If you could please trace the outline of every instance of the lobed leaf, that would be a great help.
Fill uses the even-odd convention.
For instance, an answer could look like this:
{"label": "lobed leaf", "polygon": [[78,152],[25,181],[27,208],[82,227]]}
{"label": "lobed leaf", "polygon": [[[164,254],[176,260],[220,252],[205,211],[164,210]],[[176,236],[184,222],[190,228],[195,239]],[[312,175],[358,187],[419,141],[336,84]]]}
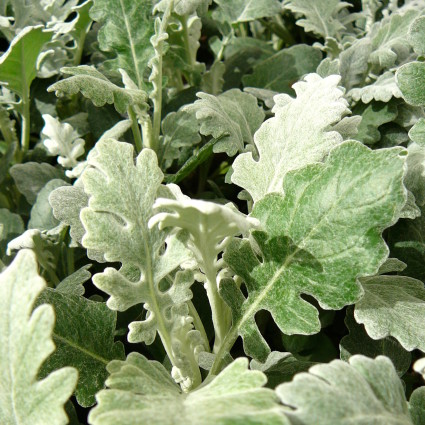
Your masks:
{"label": "lobed leaf", "polygon": [[373,360],[359,355],[350,358],[348,364],[339,360],[335,360],[328,364],[317,365],[310,368],[309,373],[298,374],[291,383],[286,383],[279,386],[276,391],[282,402],[295,410],[287,415],[295,421],[308,425],[348,425],[354,423],[360,425],[413,425],[409,412],[402,383],[398,377],[390,360],[384,356],[380,356]]}
{"label": "lobed leaf", "polygon": [[126,113],[129,106],[136,105],[140,106],[145,105],[146,93],[141,90],[122,88],[114,84],[92,66],[84,65],[76,67],[66,67],[61,69],[62,73],[71,75],[71,77],[59,81],[49,87],[48,92],[55,91],[56,96],[61,96],[65,94],[73,95],[79,92],[84,96],[90,99],[95,106],[99,107],[107,104],[114,104],[115,109],[122,114]]}
{"label": "lobed leaf", "polygon": [[351,6],[351,4],[347,2],[336,0],[315,0],[313,4],[308,0],[285,0],[283,4],[285,8],[296,14],[301,14],[306,18],[297,20],[297,24],[305,29],[306,32],[312,32],[324,38],[339,36],[337,35],[346,28],[338,18],[338,14],[347,7]]}
{"label": "lobed leaf", "polygon": [[38,373],[42,364],[54,350],[54,345],[51,337],[55,318],[53,308],[49,305],[43,305],[32,311],[36,298],[46,286],[45,281],[37,274],[37,264],[35,256],[31,251],[25,250],[19,252],[13,263],[0,275],[0,401],[0,423],[5,424],[64,425],[69,422],[63,406],[71,395],[75,387],[77,379],[77,371],[73,368],[63,368],[52,373],[43,380],[37,380]]}
{"label": "lobed leaf", "polygon": [[276,103],[272,110],[276,116],[264,122],[254,136],[254,140],[259,156],[259,161],[254,159],[252,153],[243,153],[236,158],[233,164],[232,182],[248,190],[255,203],[268,193],[282,191],[282,181],[288,171],[300,168],[310,163],[321,161],[333,147],[341,143],[344,139],[338,132],[330,130],[330,126],[340,121],[343,116],[349,112],[347,101],[343,97],[343,92],[338,86],[341,77],[335,75],[323,78],[316,74],[309,74],[304,80],[294,84],[293,88],[298,96],[294,99],[285,94],[276,95],[274,99]]}
{"label": "lobed leaf", "polygon": [[[160,184],[164,176],[158,166],[155,153],[147,148],[141,151],[134,165],[132,145],[110,140],[98,142],[88,157],[88,167],[82,177],[85,192],[89,195],[89,205],[79,213],[86,232],[81,242],[86,248],[100,251],[107,262],[119,262],[123,265],[119,271],[111,267],[106,268],[104,272],[93,275],[93,282],[97,287],[110,295],[107,304],[111,309],[122,311],[136,304],[143,304],[147,312],[145,319],[130,324],[129,341],[152,344],[158,331],[173,366],[176,367],[174,375],[188,387],[200,378],[198,367],[194,362],[194,351],[200,344],[200,334],[192,328],[186,302],[193,296],[189,288],[193,282],[193,274],[189,270],[175,273],[176,269],[183,263],[191,259],[191,255],[180,236],[173,235],[168,237],[166,232],[160,231],[157,227],[150,229],[147,224],[153,213],[152,208],[158,192],[165,196],[172,197],[171,192]],[[171,279],[166,290],[160,290],[160,283],[165,278]]]}
{"label": "lobed leaf", "polygon": [[264,120],[264,112],[257,104],[256,98],[249,94],[241,92],[239,89],[232,89],[217,96],[201,92],[196,94],[199,98],[195,103],[184,107],[183,111],[195,112],[200,126],[200,130],[201,134],[219,139],[213,149],[215,153],[224,152],[229,156],[234,156],[237,152],[242,152],[246,149],[245,144],[253,144],[253,135]]}
{"label": "lobed leaf", "polygon": [[178,425],[202,424],[207,425],[290,425],[276,401],[273,391],[262,387],[266,381],[265,375],[259,371],[251,371],[247,369],[248,361],[244,358],[237,359],[205,386],[186,395],[180,393],[178,388],[173,382],[165,368],[158,362],[148,360],[138,353],[131,353],[125,362],[113,361],[108,366],[110,376],[107,381],[109,389],[101,391],[97,396],[98,405],[90,412],[89,421],[91,425],[132,425],[141,419],[153,425],[171,423]]}
{"label": "lobed leaf", "polygon": [[411,351],[417,347],[425,352],[425,332],[421,324],[425,317],[425,291],[423,283],[418,280],[403,276],[385,276],[381,275],[362,279],[361,281],[365,296],[356,304],[354,316],[357,322],[364,324],[367,332],[372,339],[379,339],[389,336],[395,337],[406,350]]}
{"label": "lobed leaf", "polygon": [[395,222],[406,200],[405,190],[402,183],[405,159],[403,150],[396,148],[386,150],[372,151],[358,142],[344,142],[333,150],[324,164],[313,164],[287,174],[282,187],[285,196],[276,193],[268,194],[254,206],[252,216],[260,220],[263,231],[252,231],[253,241],[234,239],[225,251],[224,259],[234,272],[244,280],[248,294],[246,299],[232,281],[224,281],[219,290],[233,311],[233,331],[242,336],[246,353],[263,361],[270,351],[255,322],[255,314],[261,310],[268,310],[283,333],[288,334],[313,334],[321,330],[317,309],[300,296],[305,293],[316,298],[323,309],[339,309],[360,299],[363,293],[357,277],[376,273],[388,254],[388,249],[381,236],[382,230]]}
{"label": "lobed leaf", "polygon": [[214,0],[215,3],[218,4],[219,8],[217,12],[220,20],[224,20],[230,23],[246,22],[265,17],[273,16],[281,11],[281,3],[277,0],[233,0],[231,3],[225,0]]}

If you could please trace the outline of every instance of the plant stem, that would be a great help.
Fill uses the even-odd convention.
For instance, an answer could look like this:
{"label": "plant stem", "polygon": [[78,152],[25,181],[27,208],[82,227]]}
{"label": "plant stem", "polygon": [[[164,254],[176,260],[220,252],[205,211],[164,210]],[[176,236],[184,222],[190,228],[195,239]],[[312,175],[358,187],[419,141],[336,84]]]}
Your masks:
{"label": "plant stem", "polygon": [[219,295],[216,280],[216,269],[210,265],[209,259],[203,259],[205,264],[204,271],[206,278],[205,287],[211,308],[212,314],[212,318],[215,334],[213,353],[218,352],[221,347],[227,332],[226,309],[227,307]]}
{"label": "plant stem", "polygon": [[30,141],[30,99],[29,94],[26,90],[22,97],[22,103],[21,126],[21,160],[29,149]]}
{"label": "plant stem", "polygon": [[216,353],[216,356],[211,369],[208,375],[217,375],[221,370],[221,366],[225,355],[230,352],[230,351],[237,339],[238,335],[237,331],[239,323],[237,323],[232,325],[232,326],[226,335],[219,349]]}
{"label": "plant stem", "polygon": [[192,318],[193,318],[193,322],[195,329],[199,331],[204,342],[205,348],[208,351],[210,351],[208,336],[207,335],[205,329],[197,311],[192,301],[188,301],[190,302],[187,302],[189,309],[189,313]]}
{"label": "plant stem", "polygon": [[137,153],[140,153],[143,148],[143,144],[137,118],[133,108],[130,106],[128,109],[128,114],[131,120],[131,127],[133,136],[135,143]]}

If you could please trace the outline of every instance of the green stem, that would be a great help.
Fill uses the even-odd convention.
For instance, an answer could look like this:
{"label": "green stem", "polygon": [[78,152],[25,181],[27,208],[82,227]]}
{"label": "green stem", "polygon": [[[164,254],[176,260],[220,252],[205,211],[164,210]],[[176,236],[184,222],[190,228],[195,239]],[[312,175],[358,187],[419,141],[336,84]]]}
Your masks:
{"label": "green stem", "polygon": [[260,20],[261,24],[271,31],[281,39],[288,45],[293,45],[297,43],[294,38],[288,29],[284,25],[280,17],[276,17],[269,21],[265,19]]}
{"label": "green stem", "polygon": [[128,109],[128,114],[130,118],[131,122],[131,127],[133,136],[135,143],[137,153],[140,153],[143,148],[143,144],[137,118],[133,108],[130,106]]}
{"label": "green stem", "polygon": [[30,100],[28,92],[24,92],[22,99],[22,103],[21,126],[21,160],[25,154],[29,149],[30,143]]}
{"label": "green stem", "polygon": [[180,19],[181,24],[182,24],[183,31],[184,49],[185,47],[186,60],[190,67],[191,68],[194,66],[195,62],[195,58],[194,58],[190,49],[190,43],[188,27],[187,23],[188,19],[187,15],[183,15]]}
{"label": "green stem", "polygon": [[189,312],[190,316],[193,318],[193,322],[195,329],[199,331],[204,342],[205,350],[210,351],[209,342],[204,326],[195,307],[191,301],[188,302]]}
{"label": "green stem", "polygon": [[238,334],[237,330],[240,323],[235,323],[230,329],[226,335],[219,349],[215,354],[216,356],[211,369],[208,376],[213,375],[217,375],[221,371],[222,363],[226,354],[229,353],[234,344],[238,338]]}

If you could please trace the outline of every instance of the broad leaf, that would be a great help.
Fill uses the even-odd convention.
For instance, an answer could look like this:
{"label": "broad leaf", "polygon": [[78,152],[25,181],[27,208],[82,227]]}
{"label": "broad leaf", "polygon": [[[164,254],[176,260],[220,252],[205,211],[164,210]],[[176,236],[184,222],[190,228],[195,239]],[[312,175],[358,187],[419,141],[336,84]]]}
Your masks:
{"label": "broad leaf", "polygon": [[357,354],[361,354],[373,359],[379,355],[383,355],[390,358],[399,376],[403,376],[409,368],[411,363],[411,354],[407,351],[392,337],[386,337],[382,339],[376,340],[371,339],[367,333],[363,325],[356,324],[353,314],[353,310],[351,307],[347,312],[345,323],[348,329],[349,334],[343,337],[340,342],[340,355],[342,360],[348,361],[350,357]]}
{"label": "broad leaf", "polygon": [[168,290],[160,290],[160,282],[179,267],[179,265],[191,259],[191,254],[178,235],[167,237],[167,233],[156,228],[149,229],[148,222],[152,215],[152,207],[159,190],[163,196],[172,197],[171,192],[160,185],[163,175],[157,164],[156,154],[148,149],[142,150],[134,164],[132,145],[110,140],[98,142],[88,157],[88,167],[82,177],[85,192],[89,195],[89,205],[79,213],[86,232],[81,243],[87,248],[101,251],[108,262],[122,262],[121,270],[109,267],[103,272],[93,276],[93,282],[98,288],[111,295],[107,303],[111,309],[122,311],[134,305],[143,303],[147,313],[145,320],[130,323],[129,341],[152,343],[158,332],[174,368],[173,374],[182,385],[189,387],[200,380],[199,370],[194,357],[194,349],[200,345],[200,334],[192,328],[187,303],[192,296],[190,289],[193,279],[191,271],[179,272],[169,276],[171,280]]}
{"label": "broad leaf", "polygon": [[112,359],[124,359],[124,347],[120,342],[114,343],[114,334],[116,322],[116,312],[112,312],[104,303],[91,301],[81,296],[68,294],[48,288],[40,295],[36,304],[48,303],[54,306],[56,317],[56,321],[52,336],[55,344],[56,350],[43,365],[40,375],[45,376],[53,370],[65,366],[74,366],[79,372],[79,378],[75,393],[78,402],[81,406],[88,407],[95,403],[94,395],[104,387],[104,383],[108,375],[106,369],[107,365]]}
{"label": "broad leaf", "polygon": [[283,384],[275,389],[283,404],[290,406],[295,410],[287,415],[294,420],[305,425],[348,425],[352,424],[365,425],[413,425],[409,412],[402,383],[398,377],[390,360],[382,355],[374,360],[357,355],[350,359],[348,363],[337,360],[327,364],[313,366],[308,374],[302,373],[296,376],[292,382]]}
{"label": "broad leaf", "polygon": [[425,291],[423,283],[418,280],[403,276],[385,276],[381,275],[362,279],[361,282],[365,293],[362,299],[356,304],[355,313],[356,321],[365,325],[366,330],[373,339],[379,339],[389,336],[395,337],[406,350],[411,351],[416,348],[425,351],[425,330],[421,324],[425,319]]}
{"label": "broad leaf", "polygon": [[224,0],[214,0],[214,2],[220,6],[218,10],[220,18],[230,23],[234,23],[250,21],[257,19],[277,15],[281,10],[281,3],[277,0],[232,0],[232,2]]}
{"label": "broad leaf", "polygon": [[71,395],[75,387],[77,379],[77,371],[72,368],[63,368],[52,373],[43,380],[37,380],[39,369],[43,363],[54,350],[54,345],[51,338],[55,317],[53,308],[48,305],[43,305],[32,311],[37,297],[46,285],[43,279],[38,275],[35,255],[30,251],[25,250],[19,253],[12,264],[0,275],[0,393],[0,422],[4,424],[65,425],[68,421],[63,406]]}
{"label": "broad leaf", "polygon": [[402,66],[397,70],[396,77],[397,83],[402,93],[403,97],[410,105],[421,106],[425,105],[425,63],[421,62],[412,62]]}
{"label": "broad leaf", "polygon": [[340,309],[359,300],[363,291],[357,280],[359,276],[376,273],[388,254],[388,249],[381,236],[382,229],[393,224],[406,200],[405,190],[402,181],[404,170],[404,151],[398,148],[388,150],[372,151],[358,142],[346,142],[332,151],[325,164],[314,164],[287,174],[282,189],[285,194],[268,194],[255,205],[252,216],[259,219],[264,231],[253,231],[254,246],[247,240],[235,239],[228,247],[224,255],[225,262],[244,280],[248,293],[246,299],[231,281],[226,281],[220,286],[221,294],[233,310],[233,332],[243,337],[245,353],[263,361],[270,351],[255,322],[255,314],[261,310],[268,310],[283,333],[288,334],[313,334],[321,330],[317,309],[300,296],[305,293],[316,298],[323,309]]}
{"label": "broad leaf", "polygon": [[56,189],[63,186],[68,186],[68,183],[62,180],[58,179],[53,179],[48,182],[40,191],[37,196],[36,202],[34,204],[31,210],[30,219],[28,223],[28,229],[50,230],[56,227],[60,222],[54,217],[53,213],[52,208],[49,203],[49,195]]}
{"label": "broad leaf", "polygon": [[91,278],[91,273],[88,271],[92,264],[89,264],[82,267],[61,281],[56,287],[56,291],[65,294],[83,296],[86,288],[82,285]]}
{"label": "broad leaf", "polygon": [[217,96],[201,92],[196,95],[200,98],[193,104],[185,107],[183,110],[192,111],[196,111],[196,117],[200,124],[200,133],[207,136],[210,135],[216,139],[221,138],[214,146],[214,153],[225,152],[230,156],[234,156],[237,152],[244,152],[246,144],[253,145],[253,136],[255,132],[260,126],[264,119],[264,112],[257,104],[256,98],[250,94],[244,93],[237,89],[232,89]]}
{"label": "broad leaf", "polygon": [[412,419],[413,425],[425,425],[425,387],[423,386],[416,389],[411,395],[409,401],[409,409]]}
{"label": "broad leaf", "polygon": [[418,56],[425,56],[425,43],[424,39],[425,29],[425,16],[420,16],[413,22],[409,29],[408,33],[408,37],[409,41],[413,48],[415,52]]}
{"label": "broad leaf", "polygon": [[254,136],[255,145],[259,154],[259,161],[255,160],[251,153],[243,153],[236,158],[233,164],[232,182],[248,190],[254,201],[258,201],[269,192],[282,192],[282,181],[287,172],[321,160],[326,156],[333,147],[341,143],[344,139],[338,132],[330,130],[330,126],[340,121],[343,115],[349,113],[348,104],[343,97],[343,91],[337,86],[341,78],[334,75],[323,79],[316,74],[309,74],[305,80],[292,85],[298,96],[294,99],[286,94],[280,94],[274,98],[276,103],[273,109],[275,116],[264,122]]}
{"label": "broad leaf", "polygon": [[[300,44],[281,50],[270,57],[260,62],[254,66],[253,74],[243,77],[244,86],[264,88],[282,93],[293,94],[292,85],[295,82],[301,77],[308,73],[314,72],[321,61],[322,55],[319,50],[311,46]],[[285,72],[281,71],[285,68]]]}
{"label": "broad leaf", "polygon": [[172,424],[179,425],[285,425],[289,424],[277,402],[273,391],[262,387],[267,381],[263,372],[247,370],[248,362],[245,358],[237,359],[210,382],[201,388],[186,395],[181,394],[166,370],[160,363],[148,360],[138,353],[131,353],[125,362],[113,361],[108,366],[108,370],[111,374],[107,381],[109,389],[101,391],[97,396],[98,405],[90,412],[89,421],[91,425],[135,425],[142,417],[144,422],[154,425]]}
{"label": "broad leaf", "polygon": [[45,43],[51,39],[53,33],[44,31],[41,25],[36,27],[27,27],[20,32],[13,40],[10,45],[8,50],[0,57],[0,82],[7,85],[7,88],[19,95],[21,99],[29,97],[29,88],[36,75],[36,70],[37,59]]}
{"label": "broad leaf", "polygon": [[154,21],[152,17],[152,0],[148,0],[140,1],[136,3],[132,0],[95,0],[94,5],[90,11],[91,18],[101,23],[102,27],[99,31],[98,36],[99,44],[101,49],[107,52],[115,52],[116,58],[109,60],[104,63],[107,68],[115,70],[124,69],[141,90],[145,85],[144,78],[144,73],[149,61],[153,54],[153,50],[150,43],[150,39],[154,32]]}
{"label": "broad leaf", "polygon": [[55,91],[57,96],[61,96],[65,94],[73,95],[79,92],[84,96],[90,99],[95,106],[99,107],[107,104],[113,104],[118,113],[126,113],[129,106],[136,105],[145,105],[146,93],[140,90],[126,88],[122,88],[114,84],[92,66],[84,65],[77,67],[66,67],[61,69],[62,73],[71,75],[71,77],[59,81],[48,88],[48,91]]}
{"label": "broad leaf", "polygon": [[30,204],[34,204],[38,194],[43,187],[51,180],[56,179],[61,179],[65,178],[63,171],[46,163],[27,162],[23,164],[17,164],[11,167],[10,173],[13,178],[18,189],[25,197]]}

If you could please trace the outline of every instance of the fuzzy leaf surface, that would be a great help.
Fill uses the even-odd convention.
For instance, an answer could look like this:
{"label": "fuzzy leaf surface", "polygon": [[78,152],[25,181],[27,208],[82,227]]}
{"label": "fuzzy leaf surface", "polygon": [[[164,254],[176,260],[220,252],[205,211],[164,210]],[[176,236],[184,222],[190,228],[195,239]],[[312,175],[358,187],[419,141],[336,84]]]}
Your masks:
{"label": "fuzzy leaf surface", "polygon": [[326,156],[333,147],[341,143],[344,139],[338,132],[330,130],[330,126],[340,121],[343,115],[349,112],[348,105],[343,96],[342,90],[338,88],[340,77],[335,75],[323,78],[316,74],[309,74],[304,80],[294,84],[293,88],[298,95],[295,99],[286,94],[277,95],[274,99],[276,103],[273,109],[275,116],[264,122],[254,136],[254,142],[259,154],[259,161],[255,160],[250,152],[241,154],[234,160],[233,167],[232,182],[246,189],[251,195],[254,201],[258,201],[269,192],[282,192],[282,181],[287,172],[304,166],[310,163],[320,161]]}
{"label": "fuzzy leaf surface", "polygon": [[261,108],[257,105],[257,101],[255,97],[249,94],[241,92],[239,89],[232,89],[217,96],[201,92],[196,95],[200,98],[195,103],[184,108],[184,110],[196,112],[196,117],[200,125],[200,133],[207,136],[210,135],[216,139],[221,138],[215,145],[213,149],[215,153],[226,152],[228,156],[233,156],[239,152],[243,152],[245,148],[245,144],[253,144],[253,136],[255,132],[260,126],[264,119],[265,114]]}
{"label": "fuzzy leaf surface", "polygon": [[283,384],[275,390],[283,403],[295,409],[293,413],[288,413],[289,417],[306,425],[347,425],[355,423],[357,425],[413,425],[408,409],[403,386],[390,360],[386,357],[380,356],[373,360],[360,355],[351,357],[348,363],[339,360],[335,360],[328,364],[317,365],[312,367],[308,373],[302,373],[297,375],[292,382]]}
{"label": "fuzzy leaf surface", "polygon": [[69,422],[64,410],[64,404],[72,394],[76,384],[78,375],[74,368],[63,368],[52,373],[43,380],[37,380],[38,371],[42,364],[54,350],[54,345],[51,337],[55,318],[53,308],[49,305],[43,305],[32,311],[37,297],[46,286],[45,282],[38,274],[35,255],[30,251],[26,250],[19,252],[13,263],[0,275],[0,333],[1,337],[0,352],[0,422],[5,425],[29,424],[40,425],[50,424],[55,425],[64,425]]}
{"label": "fuzzy leaf surface", "polygon": [[400,67],[397,71],[396,76],[396,80],[404,99],[410,104],[416,106],[421,106],[425,105],[425,63],[421,62],[411,62]]}
{"label": "fuzzy leaf surface", "polygon": [[244,358],[237,359],[210,382],[200,389],[185,395],[180,393],[179,389],[173,382],[165,368],[158,362],[149,360],[137,353],[131,353],[125,362],[113,361],[108,366],[110,376],[106,382],[109,389],[101,391],[97,396],[98,405],[90,413],[89,420],[92,425],[134,425],[142,417],[145,422],[154,425],[172,423],[176,425],[216,425],[285,425],[289,424],[278,405],[273,391],[262,387],[266,382],[266,377],[261,371],[248,371],[248,361]]}
{"label": "fuzzy leaf surface", "polygon": [[38,305],[45,303],[53,305],[56,315],[56,321],[52,337],[57,349],[42,367],[40,376],[45,376],[53,370],[65,366],[74,366],[79,372],[79,378],[75,393],[78,402],[81,406],[88,407],[95,403],[94,395],[104,387],[104,383],[108,375],[106,367],[109,362],[114,359],[124,359],[124,347],[120,342],[114,343],[114,334],[116,323],[116,312],[111,311],[104,303],[91,301],[81,296],[68,294],[48,288],[40,295],[37,301]]}
{"label": "fuzzy leaf surface", "polygon": [[108,266],[104,272],[93,275],[93,282],[100,289],[110,295],[106,305],[114,310],[123,311],[137,304],[143,304],[148,313],[145,319],[130,323],[129,341],[151,344],[159,333],[171,362],[177,369],[173,371],[173,376],[182,375],[182,381],[188,378],[187,385],[191,385],[192,379],[200,379],[200,375],[194,378],[191,372],[195,373],[193,367],[199,372],[198,366],[194,364],[194,358],[187,362],[187,356],[193,356],[194,350],[200,343],[200,333],[192,329],[187,303],[192,297],[190,287],[193,282],[193,276],[190,270],[176,273],[171,279],[171,285],[165,292],[160,289],[160,282],[183,263],[191,259],[192,255],[178,235],[167,237],[167,233],[158,229],[148,227],[148,222],[153,214],[152,208],[158,192],[163,196],[173,197],[170,190],[162,186],[163,175],[158,166],[156,154],[150,149],[143,149],[134,163],[133,155],[134,151],[131,145],[111,139],[97,143],[88,158],[89,167],[82,176],[85,191],[89,196],[89,205],[80,212],[81,220],[86,231],[82,241],[84,247],[102,252],[105,260],[111,262],[120,262],[122,266],[120,271]]}
{"label": "fuzzy leaf surface", "polygon": [[300,297],[307,293],[317,299],[321,307],[327,309],[339,309],[360,299],[363,291],[356,277],[376,273],[388,254],[388,249],[381,235],[383,229],[394,223],[406,200],[405,190],[402,182],[405,158],[403,150],[399,148],[377,151],[372,151],[358,142],[345,142],[333,150],[324,164],[313,164],[287,174],[282,189],[285,194],[268,194],[254,206],[252,216],[260,221],[264,231],[254,231],[252,235],[259,251],[254,251],[249,241],[236,239],[231,242],[224,255],[224,259],[234,272],[244,280],[248,293],[247,298],[229,281],[220,288],[222,295],[233,311],[233,326],[238,335],[243,336],[245,353],[263,361],[269,353],[269,348],[259,331],[254,319],[256,312],[267,309],[284,334],[315,334],[321,329],[317,309]]}
{"label": "fuzzy leaf surface", "polygon": [[228,22],[233,23],[250,21],[261,18],[272,16],[279,13],[281,10],[281,3],[277,0],[234,0],[231,2],[224,0],[214,0],[215,3],[219,5],[220,16]]}
{"label": "fuzzy leaf surface", "polygon": [[290,10],[294,13],[303,15],[306,18],[297,20],[297,24],[305,29],[306,32],[312,32],[321,37],[334,37],[345,28],[338,18],[338,13],[342,10],[351,5],[350,3],[337,0],[315,0],[313,3],[308,0],[290,0],[283,3],[285,8]]}
{"label": "fuzzy leaf surface", "polygon": [[124,114],[129,106],[134,105],[143,105],[146,99],[146,95],[143,91],[129,88],[124,89],[114,84],[92,66],[84,65],[76,67],[66,67],[61,69],[62,73],[71,75],[71,77],[61,80],[49,87],[47,91],[55,91],[57,96],[61,96],[65,94],[73,95],[79,92],[85,97],[90,99],[95,106],[99,107],[108,104],[113,104],[117,112]]}
{"label": "fuzzy leaf surface", "polygon": [[386,276],[382,275],[362,279],[361,282],[365,292],[364,296],[356,305],[354,314],[357,322],[364,324],[367,332],[374,339],[379,339],[389,336],[395,337],[406,350],[411,351],[416,348],[425,351],[425,330],[421,325],[425,319],[425,290],[422,281],[403,276]]}
{"label": "fuzzy leaf surface", "polygon": [[108,52],[115,52],[117,56],[113,59],[106,61],[105,66],[116,71],[123,68],[140,89],[144,87],[144,72],[153,53],[153,49],[150,43],[150,39],[154,32],[154,20],[152,17],[152,9],[153,5],[151,0],[147,0],[136,2],[132,0],[95,0],[94,5],[90,11],[91,18],[103,25],[98,34],[98,40],[101,49]]}
{"label": "fuzzy leaf surface", "polygon": [[379,355],[383,355],[390,358],[399,376],[403,376],[409,368],[411,363],[411,354],[403,348],[397,340],[391,337],[387,337],[377,340],[372,339],[367,333],[363,325],[357,324],[353,315],[353,308],[349,307],[345,320],[345,324],[350,334],[343,337],[340,342],[340,356],[342,360],[347,361],[354,355],[359,354],[366,356],[373,359]]}

